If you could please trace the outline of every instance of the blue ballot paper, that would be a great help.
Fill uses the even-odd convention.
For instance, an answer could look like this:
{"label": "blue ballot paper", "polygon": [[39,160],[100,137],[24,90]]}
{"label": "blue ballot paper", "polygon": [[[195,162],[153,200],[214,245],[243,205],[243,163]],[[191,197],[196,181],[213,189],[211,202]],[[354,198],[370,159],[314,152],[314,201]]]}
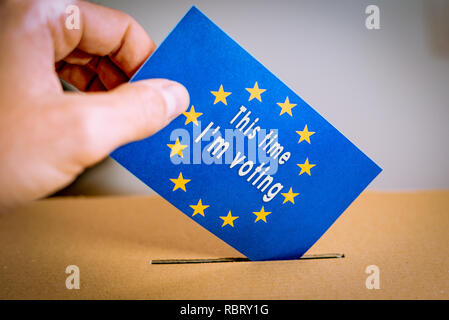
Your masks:
{"label": "blue ballot paper", "polygon": [[323,234],[353,201],[381,171],[379,167],[303,100],[196,8],[193,6],[130,81],[154,78],[167,78],[182,83],[189,91],[191,104],[185,113],[179,116],[165,128],[149,138],[120,147],[110,155],[137,177],[189,217],[252,260],[296,259],[302,256]]}

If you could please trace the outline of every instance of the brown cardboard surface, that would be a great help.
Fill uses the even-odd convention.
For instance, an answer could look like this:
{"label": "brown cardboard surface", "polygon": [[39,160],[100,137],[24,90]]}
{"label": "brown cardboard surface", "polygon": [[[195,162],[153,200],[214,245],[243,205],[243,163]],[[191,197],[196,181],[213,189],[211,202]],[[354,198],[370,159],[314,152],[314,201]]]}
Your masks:
{"label": "brown cardboard surface", "polygon": [[[36,202],[14,213],[0,217],[0,298],[30,298],[107,299],[111,298],[144,299],[344,299],[413,299],[418,298],[449,299],[449,191],[414,193],[381,193],[367,192],[357,199],[343,215],[311,249],[308,254],[336,252],[345,253],[344,259],[249,262],[177,265],[150,265],[150,259],[237,257],[241,255],[159,197],[79,198],[56,198]],[[74,264],[80,268],[81,289],[69,291],[65,285],[67,266]],[[367,266],[375,264],[380,268],[380,290],[368,290],[365,285]]]}

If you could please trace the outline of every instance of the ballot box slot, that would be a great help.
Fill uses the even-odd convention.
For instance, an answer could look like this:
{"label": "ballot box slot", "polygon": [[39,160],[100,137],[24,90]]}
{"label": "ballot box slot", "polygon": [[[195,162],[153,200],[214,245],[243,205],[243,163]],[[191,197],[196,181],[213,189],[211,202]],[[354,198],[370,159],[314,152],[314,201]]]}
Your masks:
{"label": "ballot box slot", "polygon": [[[199,259],[158,259],[149,261],[152,264],[189,264],[210,263],[216,263],[239,262],[250,262],[249,258],[239,257],[229,258],[221,258]],[[304,255],[300,258],[294,260],[308,260],[329,259],[333,259],[344,258],[344,253],[327,253],[325,254],[316,254]]]}

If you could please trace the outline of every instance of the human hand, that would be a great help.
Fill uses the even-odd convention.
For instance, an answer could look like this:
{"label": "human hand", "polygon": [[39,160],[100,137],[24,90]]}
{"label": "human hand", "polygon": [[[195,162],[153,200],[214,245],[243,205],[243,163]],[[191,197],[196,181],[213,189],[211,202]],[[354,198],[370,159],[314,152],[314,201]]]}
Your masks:
{"label": "human hand", "polygon": [[[154,50],[155,45],[139,24],[129,16],[118,11],[87,2],[43,0],[16,1],[12,0],[0,4],[0,132],[0,212],[32,200],[46,196],[67,185],[87,167],[99,161],[120,145],[146,137],[158,131],[186,109],[189,103],[189,97],[185,87],[175,82],[162,79],[156,79],[127,83],[129,79]],[[65,10],[68,4],[76,4],[80,8],[81,28],[70,30],[65,27]],[[64,93],[57,75],[86,93]]]}

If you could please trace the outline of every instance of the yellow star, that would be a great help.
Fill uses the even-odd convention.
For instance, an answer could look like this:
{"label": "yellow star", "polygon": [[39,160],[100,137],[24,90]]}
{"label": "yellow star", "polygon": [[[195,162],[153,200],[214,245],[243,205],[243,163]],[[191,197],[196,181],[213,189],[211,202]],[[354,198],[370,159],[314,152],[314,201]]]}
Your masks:
{"label": "yellow star", "polygon": [[175,184],[172,191],[174,191],[180,188],[181,189],[186,192],[186,188],[185,185],[190,181],[192,180],[188,179],[184,179],[182,175],[182,173],[180,173],[177,179],[169,179]]}
{"label": "yellow star", "polygon": [[266,224],[267,220],[266,222],[266,216],[272,213],[270,212],[266,212],[264,211],[264,207],[262,207],[261,211],[257,212],[253,212],[257,217],[255,221],[256,222],[260,220],[263,220]]}
{"label": "yellow star", "polygon": [[265,92],[267,90],[265,89],[259,89],[258,84],[256,81],[255,84],[253,88],[246,88],[247,91],[250,92],[250,96],[248,101],[250,101],[255,98],[261,102],[262,102],[261,97],[261,93]]}
{"label": "yellow star", "polygon": [[296,133],[300,135],[300,140],[297,142],[299,143],[303,141],[307,141],[310,145],[311,144],[310,137],[311,136],[316,133],[308,131],[307,125],[306,124],[303,131],[296,131]]}
{"label": "yellow star", "polygon": [[287,192],[289,193],[281,193],[285,198],[283,204],[284,204],[288,201],[289,201],[294,204],[294,198],[300,194],[298,193],[293,193],[292,188],[289,188],[291,189]]}
{"label": "yellow star", "polygon": [[228,215],[226,217],[222,216],[219,217],[224,221],[222,225],[223,228],[226,225],[232,225],[230,226],[234,227],[233,221],[240,217],[236,216],[232,216],[231,214],[231,211],[229,211]]}
{"label": "yellow star", "polygon": [[310,176],[311,175],[310,170],[312,168],[317,165],[313,164],[309,164],[309,161],[307,157],[306,160],[304,164],[297,164],[301,169],[299,176],[305,172]]}
{"label": "yellow star", "polygon": [[191,122],[192,122],[196,125],[198,125],[198,123],[197,118],[201,116],[204,113],[195,112],[194,106],[192,104],[190,111],[186,112],[182,112],[184,113],[182,114],[186,116],[185,126],[186,125]]}
{"label": "yellow star", "polygon": [[194,216],[199,213],[201,215],[204,217],[204,209],[208,208],[210,206],[208,205],[203,205],[201,200],[200,198],[197,205],[190,205],[191,208],[194,209],[194,212],[192,216]]}
{"label": "yellow star", "polygon": [[290,103],[289,99],[287,96],[286,99],[284,103],[277,103],[282,109],[280,115],[287,113],[291,116],[292,116],[292,114],[291,109],[297,105],[298,104],[294,104]]}
{"label": "yellow star", "polygon": [[175,143],[176,144],[167,144],[167,145],[171,150],[170,157],[175,156],[173,155],[177,154],[181,157],[183,157],[182,149],[183,151],[186,147],[187,149],[187,145],[184,145],[180,144],[179,139],[178,137]]}
{"label": "yellow star", "polygon": [[223,87],[222,85],[221,85],[218,91],[211,91],[211,92],[215,97],[214,105],[219,102],[221,102],[227,105],[226,97],[230,95],[232,93],[230,92],[224,92]]}

